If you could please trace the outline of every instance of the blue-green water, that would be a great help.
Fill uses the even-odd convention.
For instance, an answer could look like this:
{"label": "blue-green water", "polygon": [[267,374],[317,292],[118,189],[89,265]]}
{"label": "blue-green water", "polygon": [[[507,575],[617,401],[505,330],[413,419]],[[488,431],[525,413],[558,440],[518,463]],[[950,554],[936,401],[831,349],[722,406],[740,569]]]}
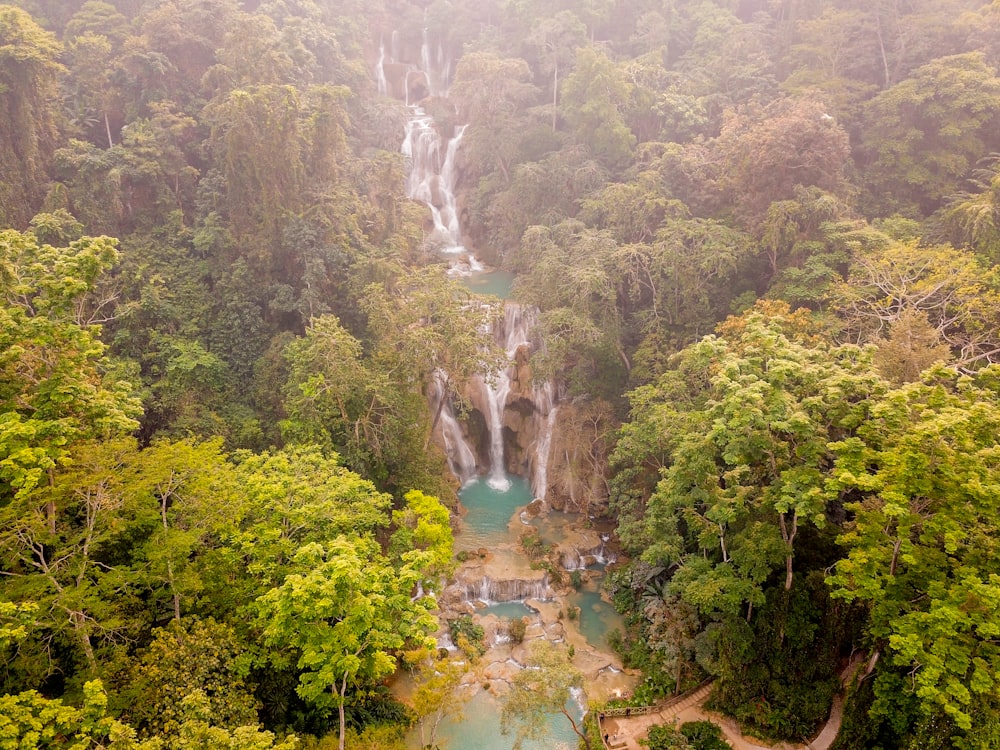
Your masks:
{"label": "blue-green water", "polygon": [[495,270],[487,272],[478,273],[463,278],[463,282],[473,293],[495,296],[506,300],[510,297],[514,276],[511,272]]}
{"label": "blue-green water", "polygon": [[530,503],[533,498],[530,487],[525,479],[518,477],[508,477],[511,485],[505,492],[491,487],[485,478],[469,481],[459,492],[460,499],[467,512],[463,519],[462,533],[456,538],[456,548],[462,550],[475,550],[483,547],[490,548],[502,543],[511,541],[507,527],[516,510]]}
{"label": "blue-green water", "polygon": [[477,614],[484,615],[493,615],[511,620],[523,617],[533,617],[538,612],[519,601],[512,601],[510,602],[499,602],[477,610]]}
{"label": "blue-green water", "polygon": [[607,638],[609,632],[614,629],[622,630],[624,626],[623,620],[611,604],[601,598],[600,593],[596,591],[582,590],[571,595],[568,600],[569,604],[580,608],[578,627],[580,632],[592,647],[603,650],[609,650]]}
{"label": "blue-green water", "polygon": [[[534,499],[530,487],[523,478],[508,476],[510,487],[504,491],[490,486],[485,478],[473,480],[462,488],[459,495],[466,512],[461,532],[456,538],[456,548],[462,550],[489,549],[497,558],[506,555],[519,556],[519,552],[503,547],[517,541],[516,536],[509,531],[509,524],[515,513]],[[438,730],[437,745],[447,750],[511,750],[516,737],[500,733],[500,708],[496,699],[489,692],[481,690],[465,705],[462,720],[444,719]],[[606,646],[605,608],[616,617],[612,608],[600,599],[596,592],[584,592],[570,602],[581,608],[580,627],[587,640],[595,645]],[[549,721],[550,735],[545,740],[523,743],[524,750],[547,750],[576,749],[579,740],[566,717],[556,713]],[[520,602],[503,602],[478,610],[479,614],[492,614],[509,619],[526,616],[534,617],[537,613]],[[559,539],[566,520],[559,514],[552,514],[550,518],[556,520],[556,529],[550,528],[540,521],[540,533],[555,541]],[[582,718],[582,707],[573,699],[566,704],[577,722]],[[412,732],[409,738],[410,747],[419,747],[418,732]]]}
{"label": "blue-green water", "polygon": [[[448,718],[444,720],[438,730],[437,745],[448,750],[509,750],[514,746],[515,734],[503,735],[500,731],[500,709],[495,699],[488,692],[480,691],[464,706],[464,721],[453,723]],[[549,722],[550,732],[549,737],[541,741],[525,741],[522,746],[526,750],[545,750],[576,749],[579,738],[573,731],[568,719],[561,714],[555,714]],[[582,716],[580,707],[572,700],[566,704],[578,722]]]}

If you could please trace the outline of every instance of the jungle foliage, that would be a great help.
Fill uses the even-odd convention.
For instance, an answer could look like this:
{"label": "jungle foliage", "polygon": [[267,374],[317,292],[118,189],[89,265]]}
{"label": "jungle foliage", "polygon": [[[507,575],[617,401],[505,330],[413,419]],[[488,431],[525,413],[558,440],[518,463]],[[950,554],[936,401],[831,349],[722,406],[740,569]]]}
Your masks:
{"label": "jungle foliage", "polygon": [[555,377],[574,407],[555,443],[570,459],[561,482],[613,516],[631,563],[614,573],[614,597],[630,623],[621,646],[647,676],[646,692],[667,694],[714,675],[717,706],[763,736],[798,740],[822,723],[846,665],[853,676],[839,748],[983,748],[1000,746],[1000,565],[997,561],[1000,423],[1000,8],[982,0],[779,0],[450,0],[261,0],[16,0],[0,7],[0,696],[0,734],[40,746],[293,748],[293,732],[381,738],[379,724],[405,720],[377,685],[404,657],[417,664],[434,621],[410,589],[430,589],[452,566],[448,509],[455,496],[426,403],[438,369],[449,371],[449,390],[496,363],[482,333],[496,308],[447,278],[427,236],[428,212],[405,194],[404,91],[379,92],[375,64],[391,39],[404,69],[426,42],[452,64],[449,96],[422,100],[443,133],[467,122],[460,162],[460,205],[467,241],[485,261],[516,273],[515,297],[538,307],[546,346],[532,366]]}

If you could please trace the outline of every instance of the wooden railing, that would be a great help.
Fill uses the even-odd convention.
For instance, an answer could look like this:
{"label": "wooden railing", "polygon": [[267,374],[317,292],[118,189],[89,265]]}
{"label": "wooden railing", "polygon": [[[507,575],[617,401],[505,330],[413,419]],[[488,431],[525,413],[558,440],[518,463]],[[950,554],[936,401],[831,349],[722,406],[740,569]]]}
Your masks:
{"label": "wooden railing", "polygon": [[686,700],[712,682],[713,678],[709,678],[681,694],[656,704],[636,706],[609,708],[601,710],[598,714],[598,720],[601,731],[602,744],[606,750],[616,747],[604,740],[605,734],[603,730],[603,720],[607,718],[620,717],[629,718],[633,716],[637,716],[662,712]]}

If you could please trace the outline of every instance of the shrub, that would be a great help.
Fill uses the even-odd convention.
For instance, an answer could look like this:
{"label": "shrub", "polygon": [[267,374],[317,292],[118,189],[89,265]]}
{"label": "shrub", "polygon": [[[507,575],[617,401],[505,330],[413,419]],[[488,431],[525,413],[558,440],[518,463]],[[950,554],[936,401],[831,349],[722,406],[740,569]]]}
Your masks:
{"label": "shrub", "polygon": [[525,616],[511,620],[507,626],[507,631],[512,643],[519,644],[523,642],[526,632],[528,624],[528,620]]}
{"label": "shrub", "polygon": [[646,743],[650,750],[692,750],[692,746],[688,742],[685,736],[679,732],[676,728],[670,725],[654,725],[649,728]]}
{"label": "shrub", "polygon": [[471,659],[482,655],[486,652],[485,639],[485,633],[482,626],[474,622],[470,616],[463,615],[448,622],[452,641]]}
{"label": "shrub", "polygon": [[721,727],[709,721],[685,722],[680,728],[680,732],[687,740],[692,750],[732,750],[731,745],[723,739]]}

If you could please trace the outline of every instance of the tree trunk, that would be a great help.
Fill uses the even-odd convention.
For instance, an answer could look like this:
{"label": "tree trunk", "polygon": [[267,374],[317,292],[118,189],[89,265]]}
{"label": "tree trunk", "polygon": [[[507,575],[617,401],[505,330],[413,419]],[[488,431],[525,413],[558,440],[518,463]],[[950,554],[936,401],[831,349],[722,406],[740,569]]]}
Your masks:
{"label": "tree trunk", "polygon": [[[176,588],[172,561],[167,559],[167,569],[168,583],[172,596],[174,616],[175,621],[179,623],[181,618],[179,593]],[[165,537],[169,531],[169,527],[167,515],[167,493],[162,493],[160,498],[161,516],[161,522]]]}
{"label": "tree trunk", "polygon": [[112,148],[114,145],[112,137],[108,115],[106,109],[104,112],[104,122],[106,127],[106,131],[108,142],[108,149]]}
{"label": "tree trunk", "polygon": [[797,511],[793,514],[792,523],[792,527],[790,533],[787,527],[784,513],[779,513],[779,524],[782,536],[787,545],[786,564],[786,573],[785,590],[787,591],[791,589],[793,581],[793,545],[795,537],[797,533]]}
{"label": "tree trunk", "polygon": [[339,714],[339,739],[338,750],[345,750],[345,736],[346,732],[345,709],[345,702],[347,679],[347,673],[343,676],[340,691],[340,699],[338,708]]}
{"label": "tree trunk", "polygon": [[557,119],[557,102],[558,80],[558,58],[556,58],[554,65],[553,101],[552,124],[552,131],[556,133]]}
{"label": "tree trunk", "polygon": [[69,611],[69,617],[86,657],[89,673],[93,676],[97,674],[97,663],[92,643],[89,634],[86,630],[85,621],[86,617],[83,612],[75,611]]}
{"label": "tree trunk", "polygon": [[564,708],[560,710],[570,721],[573,731],[580,737],[584,744],[586,750],[591,750],[591,745],[589,736],[579,728],[576,722],[566,709]]}
{"label": "tree trunk", "polygon": [[879,659],[880,655],[880,651],[877,648],[872,654],[869,659],[863,679],[868,677],[874,670]]}
{"label": "tree trunk", "polygon": [[435,411],[430,430],[425,441],[424,448],[424,452],[428,449],[433,433],[437,426],[440,419],[448,392],[448,386],[450,379],[446,378],[444,382],[440,386],[441,392],[439,402]]}

